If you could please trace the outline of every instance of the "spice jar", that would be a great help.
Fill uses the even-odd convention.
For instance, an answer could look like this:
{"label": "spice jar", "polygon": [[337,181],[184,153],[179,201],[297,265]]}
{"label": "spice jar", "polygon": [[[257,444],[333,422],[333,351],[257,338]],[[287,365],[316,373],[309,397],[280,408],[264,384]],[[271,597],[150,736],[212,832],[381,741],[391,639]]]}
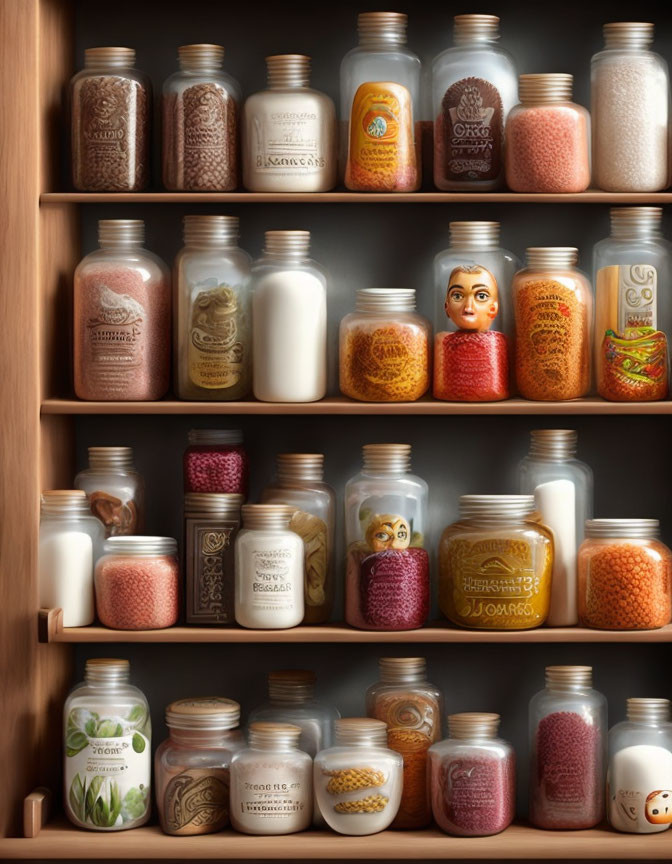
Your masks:
{"label": "spice jar", "polygon": [[456,625],[478,629],[522,630],[537,627],[545,622],[549,611],[553,557],[553,544],[551,531],[536,520],[534,496],[528,495],[466,495],[460,497],[458,521],[444,530],[439,546],[439,605],[443,614]]}
{"label": "spice jar", "polygon": [[160,744],[155,755],[156,798],[160,824],[164,833],[177,836],[185,836],[215,833],[227,826],[229,821],[230,766],[233,755],[245,747],[245,739],[239,727],[240,705],[229,699],[214,697],[210,698],[182,699],[167,706],[165,717],[170,736]]}
{"label": "spice jar", "polygon": [[657,698],[629,698],[627,702],[627,719],[615,725],[609,732],[609,755],[607,779],[607,814],[610,825],[616,830],[629,833],[648,834],[668,830],[672,821],[672,729],[669,700]]}
{"label": "spice jar", "polygon": [[96,831],[116,831],[140,827],[148,821],[151,809],[151,720],[148,702],[144,694],[129,682],[130,668],[128,659],[87,659],[85,667],[85,680],[71,690],[64,704],[64,771],[63,804],[67,817],[75,826]]}
{"label": "spice jar", "polygon": [[266,57],[268,88],[249,97],[245,103],[243,115],[243,177],[245,189],[255,192],[325,192],[333,188],[337,181],[337,134],[335,104],[329,96],[310,87],[311,58],[305,55],[287,54]]}
{"label": "spice jar", "polygon": [[132,630],[161,629],[173,626],[177,621],[179,613],[179,596],[180,590],[176,540],[165,537],[119,536],[108,539],[104,545],[104,553],[96,565],[95,578],[96,612],[102,624],[113,629]]}
{"label": "spice jar", "polygon": [[230,625],[234,623],[234,543],[240,524],[240,509],[244,499],[240,494],[187,493],[184,502],[185,530],[186,624],[207,624]]}
{"label": "spice jar", "polygon": [[303,624],[323,624],[329,619],[333,598],[334,542],[336,498],[334,490],[324,482],[324,454],[285,453],[276,455],[277,473],[275,482],[265,488],[261,497],[261,503],[289,505],[293,511],[288,527],[302,538],[304,545],[304,602],[305,608]]}
{"label": "spice jar", "polygon": [[151,171],[149,146],[151,115],[151,83],[148,76],[134,68],[136,50],[122,47],[99,47],[84,50],[85,66],[70,82],[72,167],[73,186],[80,191],[103,192],[134,192],[143,190],[149,183]]}
{"label": "spice jar", "polygon": [[372,288],[357,290],[356,311],[345,316],[341,321],[339,337],[339,382],[342,393],[348,397],[363,401],[386,402],[416,401],[425,393],[429,386],[430,341],[431,337],[429,322],[416,311],[415,289],[380,289]]}
{"label": "spice jar", "polygon": [[489,713],[461,713],[448,716],[448,738],[431,746],[428,758],[429,785],[434,818],[440,828],[447,833],[456,836],[487,836],[499,833],[510,825],[515,815],[515,751],[510,743],[498,737],[500,715]]}
{"label": "spice jar", "polygon": [[247,453],[243,446],[243,436],[241,430],[191,429],[188,434],[189,445],[183,455],[184,489],[185,493],[193,493],[239,494],[245,496],[247,492],[249,469],[249,462]]}
{"label": "spice jar", "polygon": [[238,82],[223,70],[224,47],[212,44],[193,44],[178,47],[179,70],[170,76],[163,85],[162,111],[163,115],[163,184],[167,190],[206,192],[226,192],[234,190],[238,184],[238,117],[241,92]]}
{"label": "spice jar", "polygon": [[610,630],[640,630],[660,628],[670,623],[672,617],[670,575],[672,564],[672,552],[659,540],[659,521],[655,519],[594,519],[586,522],[586,539],[580,547],[578,555],[578,608],[579,622],[582,626]]}
{"label": "spice jar", "polygon": [[231,823],[234,828],[243,833],[255,835],[279,835],[299,832],[310,826],[313,812],[313,795],[312,758],[297,747],[301,731],[298,726],[285,723],[258,723],[249,726],[249,747],[235,754],[231,766]]}
{"label": "spice jar", "polygon": [[426,622],[429,611],[429,557],[424,548],[427,517],[427,483],[410,472],[411,446],[406,444],[371,444],[363,446],[363,467],[361,472],[347,482],[345,489],[345,524],[347,553],[345,599],[345,619],[350,626],[368,630],[395,631],[419,628]]}
{"label": "spice jar", "polygon": [[576,267],[578,249],[569,247],[527,248],[527,266],[515,274],[512,288],[515,323],[515,371],[518,390],[524,398],[543,401],[570,400],[586,395],[590,386],[590,325],[592,318],[592,296],[590,283],[586,275]]}
{"label": "spice jar", "polygon": [[421,128],[420,119],[421,62],[418,56],[406,47],[407,15],[393,12],[367,12],[358,15],[358,46],[347,53],[341,64],[340,79],[342,135],[341,148],[346,188],[355,191],[392,192],[414,192],[421,186]]}
{"label": "spice jar", "polygon": [[105,525],[105,537],[140,533],[144,527],[144,478],[135,470],[132,447],[88,447],[89,466],[77,474],[74,485],[85,492],[89,499],[91,512]]}
{"label": "spice jar", "polygon": [[326,823],[339,834],[359,836],[377,833],[389,827],[397,814],[401,799],[403,779],[403,757],[387,747],[387,730],[384,722],[366,718],[344,718],[335,722],[335,746],[319,752],[314,760],[314,780],[317,803]]}
{"label": "spice jar", "polygon": [[427,753],[431,745],[440,739],[442,699],[439,689],[427,681],[425,658],[384,657],[379,659],[380,681],[370,687],[366,694],[367,715],[385,723],[387,727],[387,745],[403,757],[403,781],[400,807],[391,827],[409,829],[426,827],[431,821],[432,815],[429,793]]}
{"label": "spice jar", "polygon": [[99,401],[153,401],[161,398],[167,391],[170,377],[171,305],[170,274],[163,261],[144,247],[144,221],[131,219],[116,219],[98,221],[99,249],[86,256],[77,266],[74,276],[74,388],[79,399]]}
{"label": "spice jar", "polygon": [[546,687],[532,698],[529,708],[530,751],[529,819],[535,827],[546,829],[586,829],[596,826],[604,817],[604,787],[607,723],[607,701],[603,695],[592,688],[592,668],[588,666],[550,666],[545,669]]}

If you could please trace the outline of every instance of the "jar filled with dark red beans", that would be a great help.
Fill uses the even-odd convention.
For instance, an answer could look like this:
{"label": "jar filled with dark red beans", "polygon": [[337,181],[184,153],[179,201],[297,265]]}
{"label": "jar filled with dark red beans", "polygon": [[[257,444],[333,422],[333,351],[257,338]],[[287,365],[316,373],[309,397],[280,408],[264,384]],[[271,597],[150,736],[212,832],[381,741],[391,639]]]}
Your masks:
{"label": "jar filled with dark red beans", "polygon": [[210,493],[247,495],[249,464],[247,454],[243,446],[243,438],[241,430],[228,430],[194,429],[189,432],[189,445],[184,454],[183,460],[185,493]]}

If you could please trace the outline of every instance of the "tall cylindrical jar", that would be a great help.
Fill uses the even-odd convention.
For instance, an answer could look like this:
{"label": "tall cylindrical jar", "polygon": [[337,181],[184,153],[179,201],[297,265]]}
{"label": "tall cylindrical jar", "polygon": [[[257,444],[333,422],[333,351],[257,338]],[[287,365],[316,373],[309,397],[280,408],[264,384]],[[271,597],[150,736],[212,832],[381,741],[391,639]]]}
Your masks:
{"label": "tall cylindrical jar", "polygon": [[74,485],[88,495],[92,513],[104,524],[106,537],[141,533],[144,527],[144,502],[145,490],[144,479],[135,468],[132,447],[88,447],[89,466],[77,474]]}
{"label": "tall cylindrical jar", "polygon": [[206,493],[247,495],[249,472],[249,458],[243,443],[243,434],[241,430],[233,429],[191,429],[188,434],[188,446],[183,455],[184,493]]}

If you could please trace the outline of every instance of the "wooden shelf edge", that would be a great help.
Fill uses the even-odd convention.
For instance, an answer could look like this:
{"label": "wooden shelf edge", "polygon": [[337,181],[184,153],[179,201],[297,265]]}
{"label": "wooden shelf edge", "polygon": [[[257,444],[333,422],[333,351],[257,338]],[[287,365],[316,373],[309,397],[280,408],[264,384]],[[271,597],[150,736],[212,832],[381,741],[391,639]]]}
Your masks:
{"label": "wooden shelf edge", "polygon": [[51,807],[51,791],[45,787],[38,787],[24,799],[23,816],[23,832],[24,838],[33,839],[39,835],[43,827],[46,825]]}

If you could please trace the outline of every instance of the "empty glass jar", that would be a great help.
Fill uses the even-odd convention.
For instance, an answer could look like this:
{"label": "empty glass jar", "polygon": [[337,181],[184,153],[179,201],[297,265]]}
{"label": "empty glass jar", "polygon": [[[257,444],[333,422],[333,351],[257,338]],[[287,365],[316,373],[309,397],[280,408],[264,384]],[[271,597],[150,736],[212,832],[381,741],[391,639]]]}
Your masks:
{"label": "empty glass jar", "polygon": [[144,478],[135,470],[132,447],[88,447],[89,466],[77,474],[74,486],[86,492],[90,502],[91,512],[104,524],[106,537],[141,533],[144,527]]}

